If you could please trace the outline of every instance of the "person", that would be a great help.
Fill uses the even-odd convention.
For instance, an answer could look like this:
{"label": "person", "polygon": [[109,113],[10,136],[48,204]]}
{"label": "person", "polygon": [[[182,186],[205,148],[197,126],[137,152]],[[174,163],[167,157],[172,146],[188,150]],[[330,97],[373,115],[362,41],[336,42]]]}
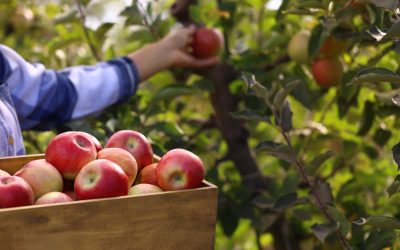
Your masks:
{"label": "person", "polygon": [[46,69],[43,64],[33,64],[29,63],[13,50],[5,45],[0,44],[0,157],[26,154],[21,130],[48,130],[58,124],[85,117],[98,112],[111,105],[123,102],[135,93],[140,82],[160,71],[172,67],[184,67],[197,68],[210,66],[219,62],[216,57],[205,59],[197,59],[189,54],[188,49],[196,29],[193,25],[176,29],[160,40],[150,44],[127,55],[107,61],[100,62],[94,65],[81,65],[69,67],[61,70]]}

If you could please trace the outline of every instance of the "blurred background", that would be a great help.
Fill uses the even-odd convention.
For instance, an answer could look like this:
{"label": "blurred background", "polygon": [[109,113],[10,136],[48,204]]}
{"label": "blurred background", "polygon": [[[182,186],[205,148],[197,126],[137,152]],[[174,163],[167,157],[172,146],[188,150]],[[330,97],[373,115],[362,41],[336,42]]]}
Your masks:
{"label": "blurred background", "polygon": [[[81,130],[91,133],[104,143],[113,132],[123,129],[139,130],[150,139],[156,154],[161,155],[170,149],[180,147],[193,151],[203,159],[207,167],[206,179],[219,187],[218,223],[216,229],[215,250],[346,249],[399,249],[398,239],[400,198],[397,193],[400,186],[396,162],[398,150],[395,146],[399,141],[398,73],[399,63],[398,28],[399,18],[398,1],[311,0],[214,0],[205,1],[61,0],[2,0],[0,4],[0,42],[14,49],[30,62],[41,62],[49,68],[59,69],[77,64],[91,64],[123,55],[161,38],[173,29],[187,22],[221,30],[225,39],[225,48],[220,54],[221,64],[211,69],[196,71],[185,69],[174,69],[162,71],[141,84],[137,94],[124,104],[110,108],[96,116],[62,125],[50,131],[23,131],[28,154],[43,153],[48,141],[57,133],[68,130]],[[336,71],[333,66],[323,67],[322,72],[340,77],[332,86],[321,86],[315,64],[320,59],[336,60],[341,70]],[[301,31],[306,31],[308,35],[292,43],[292,49],[304,56],[305,61],[288,51],[290,42]],[[332,39],[341,42],[327,45],[333,56],[320,52],[325,42]],[[177,3],[192,3],[182,7]]]}

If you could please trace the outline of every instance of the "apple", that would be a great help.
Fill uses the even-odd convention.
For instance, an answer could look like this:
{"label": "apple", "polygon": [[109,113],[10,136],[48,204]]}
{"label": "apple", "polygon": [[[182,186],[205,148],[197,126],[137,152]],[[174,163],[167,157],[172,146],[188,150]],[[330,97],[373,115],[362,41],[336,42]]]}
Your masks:
{"label": "apple", "polygon": [[0,179],[0,208],[7,208],[12,207],[25,206],[34,204],[34,194],[32,189],[26,181],[20,177],[16,176],[2,176]]}
{"label": "apple", "polygon": [[193,42],[191,43],[192,53],[195,57],[203,59],[213,57],[217,55],[222,49],[224,45],[224,40],[222,35],[217,29],[211,28],[202,27],[197,29],[193,37]]}
{"label": "apple", "polygon": [[151,144],[147,138],[141,133],[137,131],[131,130],[120,130],[113,134],[108,140],[104,148],[121,148],[127,151],[136,159],[138,167],[138,172],[144,167],[151,164],[153,159],[153,152]]}
{"label": "apple", "polygon": [[15,9],[15,10],[10,19],[10,23],[15,30],[17,34],[23,34],[29,30],[33,25],[35,17],[33,11],[30,9],[25,7],[19,6]]}
{"label": "apple", "polygon": [[343,68],[342,64],[338,58],[329,59],[325,58],[318,58],[313,62],[311,72],[314,78],[318,85],[324,88],[327,88],[340,84],[343,74]]}
{"label": "apple", "polygon": [[79,200],[102,198],[121,196],[127,195],[130,187],[128,178],[122,168],[115,163],[109,160],[105,159],[97,159],[90,162],[82,168],[78,174],[75,179],[74,186],[74,190]]}
{"label": "apple", "polygon": [[120,166],[123,170],[127,176],[129,181],[129,186],[132,186],[136,178],[138,170],[138,166],[135,158],[127,151],[123,149],[119,148],[106,148],[101,150],[100,150],[97,155],[97,159],[106,159],[110,160]]}
{"label": "apple", "polygon": [[0,177],[5,176],[12,176],[7,172],[5,171],[0,169]]}
{"label": "apple", "polygon": [[144,183],[151,184],[157,186],[158,186],[156,172],[157,163],[153,163],[143,168],[140,172],[138,176],[138,182],[140,183]]}
{"label": "apple", "polygon": [[326,38],[321,47],[319,52],[319,56],[322,57],[328,58],[332,58],[336,57],[342,53],[345,52],[348,47],[348,41],[343,39],[339,40],[333,36],[331,35]]}
{"label": "apple", "polygon": [[83,132],[73,131],[69,131],[60,134],[54,137],[49,143],[45,151],[45,160],[50,163],[54,165],[65,179],[69,180],[73,180],[76,176],[82,167],[91,161],[95,160],[97,155],[97,151],[95,146],[92,140]]}
{"label": "apple", "polygon": [[74,201],[71,199],[71,197],[64,193],[56,191],[52,192],[50,192],[43,195],[36,200],[35,205],[50,204],[61,203]]}
{"label": "apple", "polygon": [[309,53],[309,43],[311,35],[309,30],[302,30],[298,32],[290,39],[290,40],[288,44],[287,51],[289,57],[294,61],[301,64],[306,63],[310,60]]}
{"label": "apple", "polygon": [[156,170],[157,181],[160,187],[164,190],[178,190],[185,189],[196,188],[200,186],[205,175],[205,170],[204,165],[201,159],[196,155],[188,150],[177,148],[178,149],[173,149],[164,154],[158,163]]}
{"label": "apple", "polygon": [[146,183],[141,183],[136,185],[135,185],[130,188],[128,194],[129,195],[133,196],[137,195],[154,193],[163,192],[163,190],[159,187],[158,186]]}
{"label": "apple", "polygon": [[20,169],[13,175],[23,178],[31,187],[34,193],[35,200],[47,193],[54,191],[63,191],[63,180],[61,175],[59,171],[51,164],[42,159],[37,160],[33,160],[29,162]]}

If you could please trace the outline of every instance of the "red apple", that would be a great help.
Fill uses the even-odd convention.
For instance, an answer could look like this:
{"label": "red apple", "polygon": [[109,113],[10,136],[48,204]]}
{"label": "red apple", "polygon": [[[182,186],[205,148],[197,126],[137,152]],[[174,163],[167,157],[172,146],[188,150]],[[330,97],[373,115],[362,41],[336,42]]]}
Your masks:
{"label": "red apple", "polygon": [[319,56],[327,58],[332,58],[336,57],[347,50],[349,44],[348,40],[342,39],[340,40],[331,35],[326,38],[321,47],[319,52]]}
{"label": "red apple", "polygon": [[61,203],[74,201],[71,199],[71,197],[64,193],[55,191],[56,192],[50,192],[43,195],[36,200],[35,205],[50,204]]}
{"label": "red apple", "polygon": [[151,184],[157,186],[158,186],[156,172],[157,163],[153,163],[143,168],[140,172],[138,178],[138,182],[140,183],[144,183]]}
{"label": "red apple", "polygon": [[205,170],[204,165],[202,161],[198,156],[191,152],[187,150],[183,149],[174,149],[167,152],[159,161],[156,169],[157,181],[160,187],[164,190],[179,190],[183,189],[196,188],[200,186],[205,175]]}
{"label": "red apple", "polygon": [[0,177],[3,176],[12,176],[7,172],[5,171],[0,169]]}
{"label": "red apple", "polygon": [[82,167],[91,161],[95,160],[97,155],[97,151],[95,146],[93,142],[85,133],[76,131],[70,131],[58,135],[51,140],[48,145],[45,152],[45,157],[46,161],[54,165],[65,179],[69,180],[73,180],[76,176]]}
{"label": "red apple", "polygon": [[137,131],[131,130],[120,130],[112,135],[107,142],[105,148],[121,148],[127,150],[136,159],[138,167],[138,172],[144,167],[151,164],[153,159],[153,152],[151,144],[147,138],[144,135]]}
{"label": "red apple", "polygon": [[162,192],[164,191],[159,187],[155,185],[145,183],[141,183],[136,185],[135,185],[130,188],[128,194],[129,195],[136,196],[134,195],[146,194]]}
{"label": "red apple", "polygon": [[203,28],[198,28],[194,35],[192,44],[191,45],[193,55],[198,58],[208,58],[216,56],[222,49],[224,45],[223,38],[222,34],[217,30],[212,28],[208,28],[202,27]]}
{"label": "red apple", "polygon": [[26,181],[20,177],[16,176],[2,176],[0,179],[0,208],[5,208],[23,206],[32,205],[34,202],[34,194],[32,189]]}
{"label": "red apple", "polygon": [[121,196],[127,195],[130,187],[128,178],[122,168],[115,163],[109,160],[105,159],[98,159],[88,163],[88,164],[83,167],[76,177],[74,185],[74,190],[79,200],[102,198]]}
{"label": "red apple", "polygon": [[335,58],[332,59],[320,58],[314,61],[312,65],[312,74],[315,80],[318,85],[324,88],[327,88],[333,86],[338,85],[341,83],[343,72],[343,68],[342,64],[339,59]]}
{"label": "red apple", "polygon": [[119,148],[106,148],[101,150],[100,150],[97,155],[97,159],[106,159],[110,160],[120,166],[123,170],[127,176],[129,180],[129,186],[132,186],[134,182],[137,175],[138,170],[138,166],[136,161],[134,157],[127,151],[123,149]]}
{"label": "red apple", "polygon": [[23,178],[31,187],[34,193],[35,200],[41,196],[47,193],[54,191],[63,191],[63,180],[61,175],[59,171],[51,164],[47,162],[43,159],[37,159],[29,162],[13,175]]}

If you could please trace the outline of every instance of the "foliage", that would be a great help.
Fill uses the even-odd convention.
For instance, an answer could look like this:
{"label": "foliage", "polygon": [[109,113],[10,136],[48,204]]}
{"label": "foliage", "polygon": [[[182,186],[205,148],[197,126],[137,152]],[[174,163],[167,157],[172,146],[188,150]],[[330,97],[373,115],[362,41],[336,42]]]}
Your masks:
{"label": "foliage", "polygon": [[[151,139],[156,153],[160,155],[175,147],[183,147],[199,154],[208,166],[207,180],[216,184],[220,189],[216,249],[265,249],[273,245],[277,249],[365,249],[398,248],[400,178],[395,163],[399,163],[398,131],[400,95],[398,85],[400,81],[398,56],[400,31],[398,1],[352,0],[317,1],[305,0],[283,0],[278,10],[268,9],[268,0],[250,0],[201,1],[189,7],[191,21],[223,30],[226,42],[221,61],[233,69],[223,74],[232,76],[226,85],[229,99],[218,94],[225,85],[215,81],[212,69],[197,72],[185,69],[173,69],[159,73],[141,85],[136,95],[124,104],[110,108],[93,117],[63,125],[49,132],[24,131],[27,153],[43,152],[46,143],[53,134],[68,129],[77,129],[90,132],[104,142],[115,131],[121,129],[138,129]],[[39,62],[56,69],[79,64],[91,64],[128,53],[162,37],[180,23],[168,10],[173,1],[153,1],[147,4],[136,1],[111,0],[71,1],[23,1],[7,0],[0,3],[0,39],[32,62]],[[301,29],[309,29],[312,33],[308,53],[314,59],[326,39],[331,36],[348,43],[347,49],[339,55],[346,71],[340,86],[323,89],[316,84],[310,72],[311,63],[301,64],[290,61],[286,54],[286,47],[291,37]],[[246,151],[232,152],[235,145],[247,149],[255,163],[238,165],[238,157]],[[233,100],[228,118],[231,126],[224,125],[218,106]],[[255,184],[258,172],[252,175],[245,171],[255,164],[264,182]],[[230,142],[232,127],[240,128],[241,133]],[[30,22],[23,22],[29,16],[34,17]]]}

